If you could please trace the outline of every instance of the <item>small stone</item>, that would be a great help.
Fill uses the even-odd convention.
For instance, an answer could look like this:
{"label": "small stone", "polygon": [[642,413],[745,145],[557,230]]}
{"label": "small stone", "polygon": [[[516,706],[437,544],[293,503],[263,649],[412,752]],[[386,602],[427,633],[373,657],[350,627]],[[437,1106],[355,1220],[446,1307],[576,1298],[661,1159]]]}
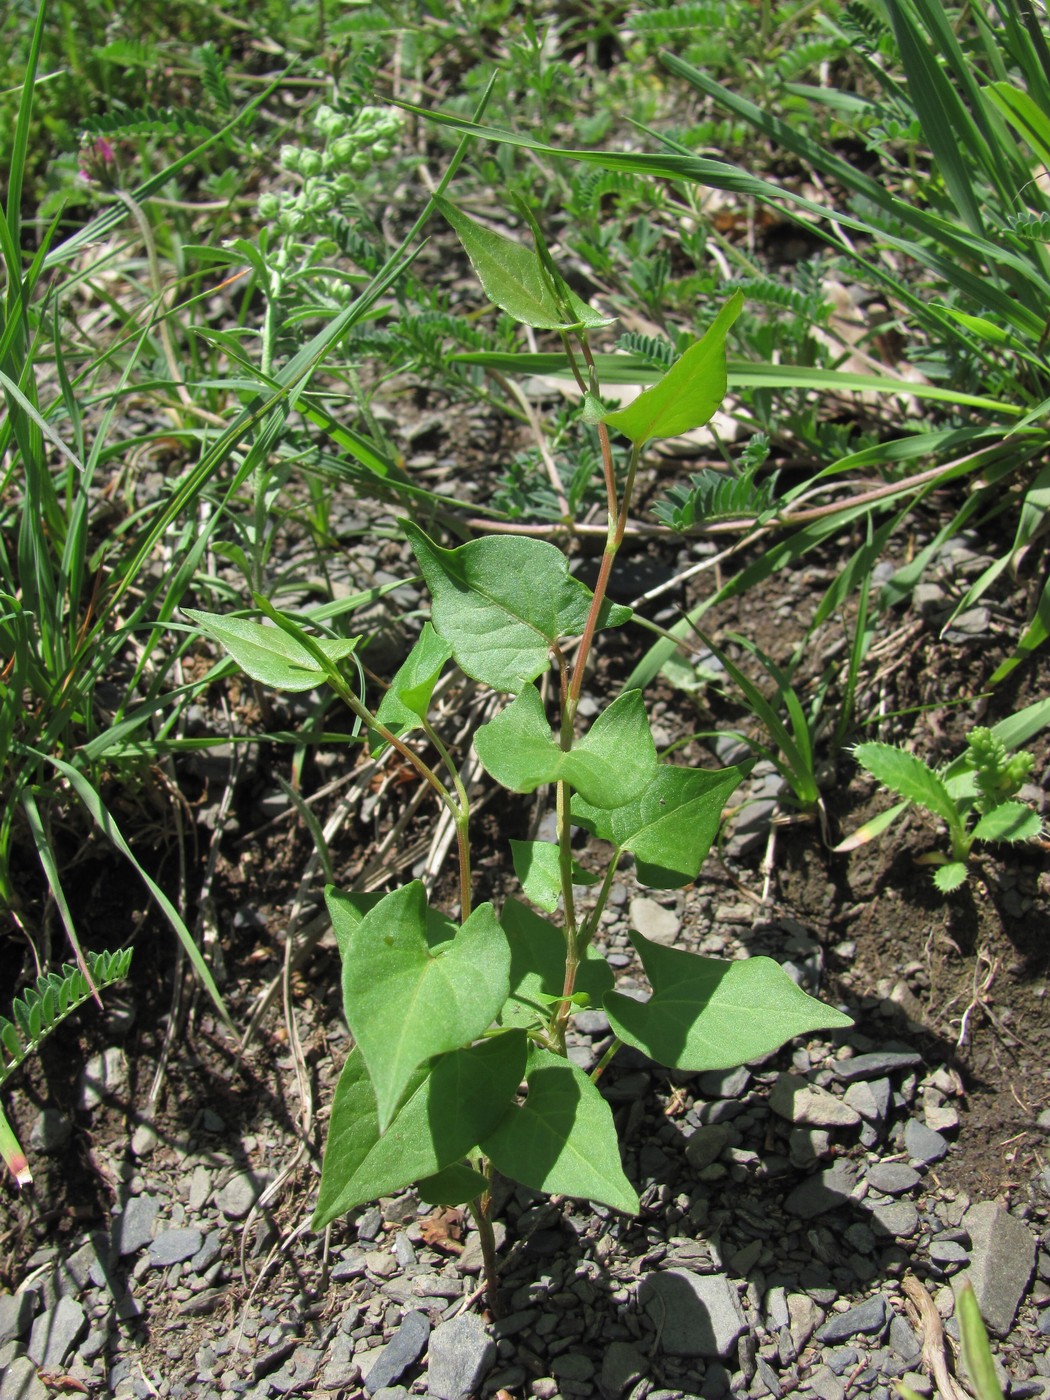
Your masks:
{"label": "small stone", "polygon": [[496,1344],[479,1318],[472,1314],[462,1314],[437,1326],[430,1337],[427,1382],[428,1393],[440,1400],[465,1400],[478,1390],[496,1360]]}
{"label": "small stone", "polygon": [[784,1073],[778,1076],[769,1096],[769,1107],[785,1120],[799,1125],[820,1128],[856,1126],[860,1121],[860,1114],[840,1098],[794,1074]]}
{"label": "small stone", "polygon": [[739,1338],[747,1329],[747,1322],[736,1291],[725,1275],[700,1276],[687,1269],[671,1269],[649,1275],[641,1282],[638,1298],[659,1333],[661,1351],[670,1356],[725,1358],[730,1356]]}
{"label": "small stone", "polygon": [[918,1172],[904,1163],[887,1162],[873,1164],[866,1175],[869,1186],[881,1193],[894,1196],[913,1189],[918,1185],[921,1179]]}
{"label": "small stone", "polygon": [[716,1161],[728,1144],[732,1136],[731,1130],[724,1124],[711,1124],[698,1127],[687,1141],[685,1153],[688,1162],[694,1170],[700,1171]]}
{"label": "small stone", "polygon": [[802,1219],[812,1219],[846,1202],[850,1197],[857,1184],[856,1169],[849,1162],[839,1162],[822,1172],[809,1178],[793,1190],[784,1202],[785,1208],[788,1212]]}
{"label": "small stone", "polygon": [[894,1313],[891,1318],[888,1339],[891,1348],[906,1364],[913,1365],[922,1357],[922,1345],[907,1320],[901,1315]]}
{"label": "small stone", "polygon": [[830,1316],[816,1334],[818,1342],[833,1343],[847,1340],[858,1335],[876,1335],[881,1333],[886,1324],[887,1310],[886,1299],[880,1294],[843,1312]]}
{"label": "small stone", "polygon": [[1035,1266],[1036,1254],[1035,1240],[1025,1225],[995,1202],[981,1202],[971,1206],[964,1217],[963,1224],[972,1242],[970,1268],[955,1277],[972,1283],[982,1316],[989,1328],[1001,1337],[1009,1332]]}
{"label": "small stone", "polygon": [[230,1179],[217,1194],[216,1203],[227,1219],[238,1220],[245,1218],[264,1191],[274,1178],[272,1172],[241,1172]]}
{"label": "small stone", "polygon": [[203,1242],[200,1230],[194,1228],[164,1229],[150,1243],[148,1257],[150,1264],[157,1267],[166,1267],[190,1258],[200,1250]]}
{"label": "small stone", "polygon": [[119,1047],[111,1047],[99,1054],[93,1056],[85,1063],[80,1079],[77,1106],[82,1111],[89,1111],[127,1087],[127,1065],[124,1053]]}
{"label": "small stone", "polygon": [[20,1356],[10,1361],[0,1372],[0,1400],[50,1400],[52,1392],[39,1380],[36,1366],[28,1356]]}
{"label": "small stone", "polygon": [[940,1133],[953,1131],[959,1127],[959,1112],[953,1104],[943,1102],[939,1103],[925,1102],[923,1111],[926,1126],[936,1132]]}
{"label": "small stone", "polygon": [[807,1378],[807,1386],[810,1391],[821,1400],[844,1400],[846,1392],[844,1383],[827,1365],[816,1368]]}
{"label": "small stone", "polygon": [[852,1083],[859,1080],[873,1080],[906,1068],[914,1068],[922,1065],[922,1056],[915,1052],[882,1051],[864,1054],[834,1061],[830,1067],[836,1077],[846,1083]]}
{"label": "small stone", "polygon": [[906,1124],[904,1138],[904,1145],[912,1159],[928,1165],[943,1158],[948,1150],[948,1143],[940,1134],[927,1127],[916,1118],[910,1118]]}
{"label": "small stone", "polygon": [[750,1081],[750,1073],[746,1066],[739,1066],[729,1070],[706,1071],[698,1076],[697,1085],[700,1095],[706,1099],[736,1099],[743,1095]]}
{"label": "small stone", "polygon": [[71,1297],[62,1297],[55,1307],[40,1314],[34,1321],[27,1350],[30,1357],[43,1371],[60,1371],[67,1355],[87,1328],[86,1314],[82,1305]]}
{"label": "small stone", "polygon": [[615,1340],[605,1349],[600,1376],[600,1390],[611,1400],[618,1400],[633,1386],[647,1374],[648,1367],[645,1357],[631,1344]]}
{"label": "small stone", "polygon": [[929,1254],[932,1261],[943,1269],[948,1269],[952,1266],[961,1266],[968,1262],[968,1254],[961,1244],[948,1240],[934,1239],[929,1246]]}
{"label": "small stone", "polygon": [[919,1218],[917,1209],[911,1201],[896,1201],[876,1204],[871,1210],[871,1217],[874,1228],[882,1234],[906,1239],[914,1235],[918,1228]]}
{"label": "small stone", "polygon": [[45,1155],[51,1155],[62,1151],[69,1143],[72,1133],[72,1122],[57,1109],[49,1107],[41,1110],[35,1119],[30,1131],[30,1146],[35,1152]]}
{"label": "small stone", "polygon": [[650,941],[665,945],[673,944],[677,939],[680,927],[680,917],[672,910],[667,909],[653,899],[640,895],[630,900],[629,913],[630,924],[637,932]]}
{"label": "small stone", "polygon": [[155,1219],[159,1210],[160,1201],[156,1195],[143,1194],[129,1199],[121,1213],[114,1218],[111,1228],[113,1247],[122,1258],[136,1252],[151,1241]]}
{"label": "small stone", "polygon": [[800,1353],[814,1331],[824,1321],[825,1313],[808,1294],[796,1293],[788,1295],[787,1304],[790,1320],[790,1336],[796,1351]]}
{"label": "small stone", "polygon": [[427,1345],[430,1334],[430,1323],[423,1313],[413,1311],[406,1314],[392,1338],[383,1349],[365,1379],[364,1386],[366,1393],[370,1396],[401,1377],[403,1373],[419,1359]]}
{"label": "small stone", "polygon": [[148,1122],[140,1122],[135,1129],[131,1141],[131,1152],[137,1159],[151,1155],[159,1143],[159,1135],[155,1126]]}
{"label": "small stone", "polygon": [[29,1331],[38,1302],[38,1294],[32,1291],[0,1295],[0,1347],[10,1341],[23,1338]]}

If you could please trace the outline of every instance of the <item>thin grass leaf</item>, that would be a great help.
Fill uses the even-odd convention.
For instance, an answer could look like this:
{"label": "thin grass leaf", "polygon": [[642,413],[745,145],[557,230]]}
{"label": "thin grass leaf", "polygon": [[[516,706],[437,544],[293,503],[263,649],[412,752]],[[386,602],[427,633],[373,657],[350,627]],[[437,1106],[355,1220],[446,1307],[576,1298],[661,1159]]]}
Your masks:
{"label": "thin grass leaf", "polygon": [[896,820],[912,803],[907,799],[894,805],[862,825],[832,849],[836,853],[847,853],[870,843],[891,826]]}
{"label": "thin grass leaf", "polygon": [[61,919],[81,972],[90,982],[90,973],[79,940],[71,911],[65,896],[56,860],[51,845],[47,829],[39,811],[33,792],[27,787],[21,792],[21,802],[31,837]]}

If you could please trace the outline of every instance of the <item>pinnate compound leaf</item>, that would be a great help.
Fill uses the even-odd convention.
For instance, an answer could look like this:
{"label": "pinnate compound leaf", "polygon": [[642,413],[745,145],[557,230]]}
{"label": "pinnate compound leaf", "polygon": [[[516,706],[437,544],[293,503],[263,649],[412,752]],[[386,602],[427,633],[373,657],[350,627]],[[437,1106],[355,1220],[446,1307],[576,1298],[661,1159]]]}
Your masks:
{"label": "pinnate compound leaf", "polygon": [[525,1105],[512,1108],[493,1131],[479,1141],[482,1149],[500,1173],[533,1189],[590,1200],[628,1214],[638,1213],[639,1197],[622,1171],[617,1134],[610,1109],[595,1085],[577,1066],[550,1052],[534,1049],[529,1057]]}
{"label": "pinnate compound leaf", "polygon": [[567,781],[590,803],[602,809],[619,807],[637,797],[657,770],[657,757],[640,690],[623,693],[595,720],[589,731],[565,751],[552,736],[537,688],[528,684],[494,720],[478,729],[474,739],[475,750],[488,774],[511,791],[528,794],[544,783]]}
{"label": "pinnate compound leaf", "polygon": [[377,1104],[380,1130],[385,1132],[416,1068],[433,1056],[466,1045],[491,1026],[509,994],[511,957],[509,943],[489,903],[477,907],[451,941],[435,952],[426,943],[427,903],[423,884],[415,882],[386,896],[362,920],[351,936],[342,976],[345,1016],[367,1065]]}
{"label": "pinnate compound leaf", "polygon": [[934,874],[934,884],[943,893],[950,893],[960,888],[966,881],[968,877],[968,868],[965,862],[953,861],[939,866]]}
{"label": "pinnate compound leaf", "polygon": [[958,814],[956,806],[943,780],[919,758],[895,746],[878,742],[859,744],[853,751],[857,761],[881,783],[891,791],[921,806],[928,812],[941,818],[951,826],[958,825]]}
{"label": "pinnate compound leaf", "polygon": [[727,387],[725,338],[743,307],[743,294],[739,290],[731,297],[702,338],[688,349],[661,378],[626,407],[606,414],[604,421],[639,446],[650,440],[674,437],[699,427],[708,422],[723,400]]}
{"label": "pinnate compound leaf", "polygon": [[661,764],[640,797],[610,812],[602,812],[575,796],[572,803],[572,817],[598,836],[635,855],[639,880],[653,888],[675,888],[694,880],[718,832],[725,803],[750,769],[750,764],[717,770],[692,769]]}
{"label": "pinnate compound leaf", "polygon": [[417,1182],[416,1189],[421,1200],[433,1206],[456,1206],[472,1201],[489,1190],[489,1182],[485,1176],[465,1163],[454,1163],[440,1172]]}
{"label": "pinnate compound leaf", "polygon": [[500,1120],[509,1109],[527,1064],[525,1035],[512,1031],[442,1056],[412,1074],[405,1095],[385,1132],[380,1131],[375,1094],[360,1047],[355,1047],[345,1063],[336,1089],[325,1149],[320,1190],[311,1228],[316,1231],[355,1207],[437,1174],[464,1157]]}
{"label": "pinnate compound leaf", "polygon": [[729,1068],[762,1057],[795,1036],[815,1030],[850,1026],[851,1018],[805,994],[774,960],[760,956],[733,962],[713,959],[655,943],[632,931],[631,938],[654,992],[646,1003],[613,991],[605,997],[605,1008],[614,1032],[625,1042],[664,1065],[690,1072]]}
{"label": "pinnate compound leaf", "polygon": [[[516,900],[510,898],[504,905],[501,921],[511,949],[510,994],[499,1016],[501,1025],[527,1027],[549,1019],[551,998],[561,997],[564,987],[565,965],[565,938],[563,932]],[[593,1005],[600,1006],[605,995],[615,985],[612,972],[604,957],[592,946],[588,947],[577,971],[575,990],[588,996]]]}
{"label": "pinnate compound leaf", "polygon": [[985,841],[1017,842],[1030,840],[1040,835],[1042,824],[1039,814],[1024,803],[1006,800],[980,819],[972,833],[974,839]]}
{"label": "pinnate compound leaf", "polygon": [[[296,692],[305,691],[325,684],[326,676],[316,659],[297,641],[279,628],[260,624],[247,619],[228,617],[187,608],[182,610],[201,630],[225,649],[248,676],[277,690]],[[358,644],[360,638],[342,639],[317,638],[316,644],[332,663],[348,657]]]}
{"label": "pinnate compound leaf", "polygon": [[[395,675],[376,712],[376,719],[400,738],[418,727],[426,717],[435,685],[452,654],[450,645],[436,633],[431,623],[426,621],[419,637],[405,661]],[[383,752],[387,744],[374,730],[370,730],[368,738],[370,752],[375,756]]]}
{"label": "pinnate compound leaf", "polygon": [[[550,667],[550,650],[561,637],[579,636],[584,630],[592,596],[589,589],[571,575],[563,552],[543,541],[511,536],[487,536],[450,550],[436,545],[414,524],[403,520],[402,527],[408,537],[433,599],[433,625],[450,644],[457,664],[469,676],[498,690],[516,693]],[[618,626],[631,618],[630,608],[605,602],[599,618],[601,626]]]}
{"label": "pinnate compound leaf", "polygon": [[[562,894],[559,849],[555,843],[540,841],[522,841],[511,839],[512,857],[516,874],[524,892],[530,901],[547,912],[554,912]],[[572,879],[574,884],[589,885],[597,883],[600,877],[583,869],[576,861],[572,859]]]}
{"label": "pinnate compound leaf", "polygon": [[435,198],[433,202],[456,232],[488,297],[518,322],[539,329],[569,328],[580,325],[601,326],[609,323],[563,286],[555,287],[537,252],[529,246],[484,227],[443,198]]}

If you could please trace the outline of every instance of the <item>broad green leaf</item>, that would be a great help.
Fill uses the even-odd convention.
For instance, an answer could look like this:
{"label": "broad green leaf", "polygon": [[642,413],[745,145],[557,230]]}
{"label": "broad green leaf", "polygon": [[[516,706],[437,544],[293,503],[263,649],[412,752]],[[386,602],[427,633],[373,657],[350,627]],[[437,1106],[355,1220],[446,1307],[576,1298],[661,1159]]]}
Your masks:
{"label": "broad green leaf", "polygon": [[[504,904],[501,921],[511,949],[510,995],[500,1014],[501,1025],[527,1027],[549,1020],[551,999],[561,997],[564,987],[566,946],[564,933],[513,898]],[[575,990],[588,996],[593,1005],[600,1006],[605,995],[613,987],[613,975],[604,957],[592,946],[588,947],[577,971]]]}
{"label": "broad green leaf", "polygon": [[518,322],[539,329],[567,329],[577,325],[597,326],[608,324],[566,288],[561,292],[555,287],[535,249],[483,227],[445,199],[435,199],[435,204],[459,237],[471,263],[489,298]]}
{"label": "broad green leaf", "polygon": [[479,1141],[483,1151],[502,1174],[535,1190],[587,1199],[628,1214],[638,1213],[638,1196],[622,1171],[617,1133],[609,1106],[589,1078],[579,1068],[551,1052],[535,1050],[530,1054],[527,1075],[528,1092],[524,1105],[512,1108],[495,1130]]}
{"label": "broad green leaf", "polygon": [[805,994],[776,962],[764,956],[725,962],[657,944],[632,931],[631,937],[654,992],[649,1001],[643,1003],[615,991],[605,997],[605,1007],[613,1029],[620,1039],[666,1066],[694,1072],[728,1068],[765,1056],[795,1036],[815,1030],[850,1026],[851,1018]]}
{"label": "broad green leaf", "polygon": [[674,437],[706,424],[724,399],[727,386],[725,337],[743,307],[743,293],[738,291],[727,302],[703,337],[686,351],[655,385],[644,391],[626,408],[607,413],[604,421],[639,446],[652,439]]}
{"label": "broad green leaf", "polygon": [[458,1048],[479,1037],[493,1023],[510,991],[511,948],[490,904],[479,905],[448,944],[433,952],[426,940],[427,902],[423,884],[415,882],[386,896],[363,919],[351,935],[342,977],[345,1012],[348,1024],[366,1062],[376,1097],[381,1132],[386,1129],[415,1069],[432,1056]]}
{"label": "broad green leaf", "polygon": [[750,770],[750,764],[716,770],[691,769],[661,764],[640,798],[610,812],[601,812],[575,796],[572,803],[572,817],[600,838],[634,854],[639,879],[652,888],[675,888],[694,880],[719,830],[723,808],[735,789]]}
{"label": "broad green leaf", "polygon": [[876,741],[855,746],[854,754],[858,762],[881,783],[891,791],[916,803],[932,814],[940,817],[951,826],[957,826],[959,818],[955,804],[943,780],[919,758],[895,746]]}
{"label": "broad green leaf", "polygon": [[[426,717],[435,685],[452,654],[450,645],[435,632],[431,622],[426,622],[418,639],[405,661],[395,675],[376,712],[377,720],[400,737],[419,727]],[[369,730],[368,740],[370,752],[375,756],[385,750],[386,742],[373,730]]]}
{"label": "broad green leaf", "polygon": [[[278,690],[305,691],[325,684],[326,676],[314,657],[294,639],[277,627],[266,626],[246,619],[229,617],[186,608],[182,610],[203,632],[221,645],[251,678]],[[348,656],[357,646],[359,638],[345,639],[317,638],[317,645],[331,661],[337,662]]]}
{"label": "broad green leaf", "polygon": [[335,1094],[324,1155],[320,1191],[311,1227],[316,1231],[351,1209],[444,1170],[459,1160],[496,1126],[507,1111],[527,1065],[525,1035],[514,1031],[444,1055],[413,1073],[403,1099],[385,1132],[380,1132],[375,1094],[360,1047],[355,1047],[344,1065]]}
{"label": "broad green leaf", "polygon": [[[555,843],[540,841],[522,841],[511,839],[512,857],[516,874],[524,892],[531,902],[549,913],[555,910],[562,893],[559,848]],[[571,863],[573,884],[590,885],[597,883],[600,877],[585,870],[573,859]]]}
{"label": "broad green leaf", "polygon": [[958,889],[966,882],[968,875],[968,866],[963,862],[953,861],[938,867],[934,875],[934,882],[937,888],[943,893],[951,893]]}
{"label": "broad green leaf", "polygon": [[439,1206],[455,1206],[475,1200],[489,1189],[489,1181],[484,1175],[463,1162],[454,1163],[438,1173],[417,1182],[416,1187],[420,1199],[429,1204]]}
{"label": "broad green leaf", "polygon": [[1030,840],[1040,835],[1043,823],[1038,813],[1022,802],[1006,801],[981,818],[971,834],[974,839],[985,841],[1017,842]]}
{"label": "broad green leaf", "polygon": [[[496,689],[516,693],[550,667],[550,651],[560,638],[583,634],[592,598],[590,590],[570,574],[565,556],[554,546],[543,541],[511,536],[488,536],[449,550],[436,545],[410,521],[401,522],[433,598],[433,627],[450,643],[456,662],[467,675]],[[600,613],[600,626],[618,626],[631,618],[631,609],[605,602]]]}
{"label": "broad green leaf", "polygon": [[552,736],[539,692],[528,684],[494,720],[478,729],[474,738],[474,747],[486,771],[499,783],[513,792],[527,793],[548,782],[567,781],[590,803],[602,809],[619,807],[637,797],[656,772],[657,758],[640,691],[625,692],[597,717],[589,731],[565,751]]}
{"label": "broad green leaf", "polygon": [[847,853],[869,843],[881,834],[911,805],[909,800],[905,800],[884,811],[865,823],[832,849],[837,853]]}
{"label": "broad green leaf", "polygon": [[[384,893],[343,892],[330,885],[325,887],[325,898],[340,956],[341,962],[345,962],[352,936],[364,917],[386,897]],[[427,905],[424,934],[428,947],[433,950],[453,939],[456,933],[456,924],[438,909]]]}

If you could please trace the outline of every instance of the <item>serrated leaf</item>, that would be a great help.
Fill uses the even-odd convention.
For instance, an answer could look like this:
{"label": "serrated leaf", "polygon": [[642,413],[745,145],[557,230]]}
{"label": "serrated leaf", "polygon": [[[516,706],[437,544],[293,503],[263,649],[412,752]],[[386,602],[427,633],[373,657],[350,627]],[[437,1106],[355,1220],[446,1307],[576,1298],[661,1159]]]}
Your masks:
{"label": "serrated leaf", "polygon": [[919,758],[895,746],[877,742],[859,744],[853,751],[857,761],[883,785],[898,795],[916,803],[932,814],[940,817],[951,826],[958,825],[958,814],[955,804],[943,780]]}
{"label": "serrated leaf", "polygon": [[[559,849],[555,843],[539,841],[522,841],[511,839],[510,843],[515,872],[524,892],[531,902],[547,912],[554,912],[562,895]],[[593,885],[601,878],[585,870],[573,859],[571,863],[573,884]]]}
{"label": "serrated leaf", "polygon": [[489,903],[479,906],[443,948],[433,952],[426,940],[427,899],[422,883],[415,882],[386,896],[362,920],[351,936],[342,976],[345,1015],[366,1063],[377,1100],[379,1129],[385,1131],[415,1070],[430,1057],[466,1045],[491,1026],[509,994],[511,957],[508,941]]}
{"label": "serrated leaf", "polygon": [[600,837],[635,855],[639,879],[652,888],[675,888],[694,880],[718,832],[725,803],[750,769],[750,764],[716,770],[691,769],[662,764],[639,798],[610,812],[603,812],[574,797],[572,804],[572,817]]}
{"label": "serrated leaf", "polygon": [[539,329],[566,329],[580,325],[596,327],[609,324],[565,287],[557,289],[546,272],[539,256],[533,248],[484,227],[443,198],[435,197],[433,202],[456,232],[487,295],[494,303],[520,323]]}
{"label": "serrated leaf", "polygon": [[[563,637],[582,635],[593,596],[588,588],[570,574],[565,556],[554,546],[542,541],[512,536],[486,536],[450,550],[439,547],[411,522],[401,521],[433,599],[433,623],[436,631],[450,643],[456,662],[467,675],[498,690],[516,693],[550,667],[550,649]],[[631,609],[606,602],[600,613],[600,626],[618,626],[631,618]]]}
{"label": "serrated leaf", "polygon": [[937,888],[943,893],[950,893],[961,887],[966,881],[968,877],[968,868],[966,863],[954,861],[939,866],[934,875],[934,882]]}
{"label": "serrated leaf", "polygon": [[743,307],[743,294],[739,290],[727,302],[701,340],[692,345],[661,378],[626,407],[606,414],[604,421],[639,446],[652,439],[665,439],[688,432],[707,423],[724,399],[727,387],[725,338]]}
{"label": "serrated leaf", "polygon": [[[220,644],[251,678],[278,690],[301,692],[323,685],[327,678],[318,663],[300,643],[279,628],[241,619],[189,609],[181,610],[207,635]],[[333,663],[344,659],[354,650],[360,638],[335,639],[317,638],[317,646]]]}
{"label": "serrated leaf", "polygon": [[416,1182],[416,1190],[421,1200],[433,1206],[455,1206],[475,1200],[489,1189],[488,1178],[465,1163],[454,1163],[440,1172]]}
{"label": "serrated leaf", "polygon": [[590,803],[602,809],[620,807],[639,795],[657,770],[657,757],[640,690],[621,694],[593,723],[590,730],[565,751],[552,736],[540,695],[534,686],[528,684],[496,718],[476,731],[473,745],[487,773],[503,786],[514,792],[527,793],[548,782],[567,781]]}
{"label": "serrated leaf", "polygon": [[513,1031],[443,1056],[414,1072],[405,1095],[385,1133],[380,1133],[375,1094],[360,1048],[355,1047],[344,1066],[336,1090],[325,1149],[320,1190],[311,1228],[317,1231],[350,1209],[436,1174],[459,1160],[496,1126],[509,1107],[526,1066],[526,1043],[523,1033]]}
{"label": "serrated leaf", "polygon": [[[561,999],[564,987],[565,965],[565,938],[563,932],[516,900],[510,899],[504,905],[501,920],[511,951],[510,994],[498,1017],[502,1025],[528,1027],[549,1019],[549,1008],[553,1000]],[[613,987],[613,975],[604,957],[592,946],[588,946],[577,972],[575,990],[587,995],[593,1005],[600,1006],[605,995]]]}
{"label": "serrated leaf", "polygon": [[795,1036],[815,1030],[851,1026],[851,1018],[805,994],[773,959],[760,956],[732,962],[714,959],[657,944],[632,931],[631,938],[654,992],[646,1003],[613,991],[605,997],[605,1008],[617,1036],[665,1066],[691,1071],[725,1069],[763,1057]]}
{"label": "serrated leaf", "polygon": [[869,843],[885,831],[911,803],[906,799],[881,813],[862,825],[832,849],[837,853],[847,853]]}
{"label": "serrated leaf", "polygon": [[480,1140],[481,1148],[500,1173],[535,1190],[590,1200],[628,1214],[638,1213],[638,1196],[622,1171],[617,1133],[609,1106],[589,1078],[577,1067],[559,1056],[536,1049],[530,1055],[526,1078],[528,1091],[524,1106],[511,1108],[495,1130]]}
{"label": "serrated leaf", "polygon": [[[376,718],[387,728],[400,737],[416,729],[426,717],[435,685],[452,654],[450,645],[437,634],[430,622],[426,622],[419,637],[405,661],[395,675],[376,712]],[[376,757],[387,747],[386,742],[373,730],[368,730],[369,751]]]}
{"label": "serrated leaf", "polygon": [[981,818],[971,834],[974,839],[985,841],[1018,842],[1030,840],[1040,835],[1042,823],[1039,814],[1022,802],[1005,801]]}

